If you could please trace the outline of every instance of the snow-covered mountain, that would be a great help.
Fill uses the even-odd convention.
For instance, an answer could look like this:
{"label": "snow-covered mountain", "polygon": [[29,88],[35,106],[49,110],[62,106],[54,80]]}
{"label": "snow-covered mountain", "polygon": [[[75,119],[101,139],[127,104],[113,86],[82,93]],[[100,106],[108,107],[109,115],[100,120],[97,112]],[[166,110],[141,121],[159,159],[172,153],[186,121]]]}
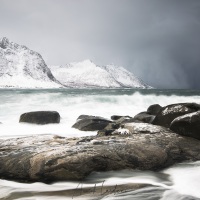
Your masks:
{"label": "snow-covered mountain", "polygon": [[51,66],[50,68],[53,74],[57,80],[58,80],[64,85],[68,87],[79,88],[133,88],[151,88],[151,87],[145,84],[130,72],[125,69],[125,68],[112,65],[103,66],[99,66],[95,65],[92,61],[88,60],[84,60],[86,61],[80,62],[72,63],[65,66]]}
{"label": "snow-covered mountain", "polygon": [[31,50],[24,46],[15,43],[10,41],[6,37],[0,38],[0,87],[4,87],[27,88],[56,88],[61,87],[60,83],[56,80],[47,66],[41,55],[36,52]]}
{"label": "snow-covered mountain", "polygon": [[64,66],[54,66],[48,67],[40,54],[22,45],[19,45],[15,43],[10,41],[5,37],[0,39],[0,88],[10,87],[19,88],[57,88],[61,87],[78,88],[151,88],[136,77],[133,74],[122,67],[118,67],[113,65],[102,66],[98,66],[89,60],[81,62],[72,63]]}

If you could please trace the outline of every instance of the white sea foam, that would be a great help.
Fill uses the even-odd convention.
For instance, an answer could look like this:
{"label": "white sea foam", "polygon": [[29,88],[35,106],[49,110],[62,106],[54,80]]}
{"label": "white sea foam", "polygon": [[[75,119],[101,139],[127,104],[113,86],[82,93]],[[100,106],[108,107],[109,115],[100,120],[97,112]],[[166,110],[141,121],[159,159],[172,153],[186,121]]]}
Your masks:
{"label": "white sea foam", "polygon": [[[147,109],[149,105],[158,103],[162,106],[174,103],[185,102],[193,102],[200,103],[200,97],[198,92],[191,95],[165,95],[166,92],[156,93],[149,91],[141,93],[133,90],[109,90],[105,91],[101,90],[88,90],[83,92],[82,90],[0,90],[0,123],[0,130],[1,138],[8,137],[16,137],[31,134],[43,134],[47,133],[56,134],[69,137],[76,136],[93,135],[97,132],[82,132],[71,128],[77,117],[82,114],[96,115],[108,118],[112,115],[127,115],[132,116]],[[109,185],[134,183],[151,184],[152,186],[134,191],[130,191],[108,195],[103,199],[111,199],[156,200],[154,199],[168,200],[199,199],[200,195],[199,190],[200,186],[199,182],[200,176],[200,162],[183,165],[179,165],[171,168],[160,173],[129,171],[98,173],[90,175],[87,181],[83,183],[83,187],[93,187],[95,183],[101,185],[103,180],[105,180],[105,185]],[[0,198],[9,199],[13,195],[17,195],[17,200],[27,200],[72,199],[72,197],[68,197],[55,194],[55,195],[41,194],[38,192],[50,192],[73,189],[77,187],[78,182],[67,182],[55,183],[50,185],[42,183],[25,184],[12,181],[0,180]],[[18,122],[21,113],[38,110],[55,110],[59,112],[61,116],[61,124],[39,125],[33,125]],[[81,197],[75,199],[83,199],[82,195]],[[95,195],[91,195],[93,200]],[[89,199],[87,196],[85,199]],[[160,176],[162,174],[165,176]]]}
{"label": "white sea foam", "polygon": [[167,173],[171,175],[171,179],[174,184],[173,189],[177,191],[181,194],[190,195],[200,198],[200,181],[199,183],[200,177],[200,161],[199,161],[194,164],[189,164],[186,166],[183,164],[173,168],[171,168],[165,171],[165,173]]}
{"label": "white sea foam", "polygon": [[[65,196],[61,195],[57,196],[55,195],[60,191],[74,190],[82,188],[93,188],[95,184],[97,187],[101,187],[103,184],[103,190],[107,190],[104,188],[107,186],[113,186],[113,190],[116,185],[137,183],[140,184],[148,184],[152,186],[139,189],[135,191],[129,190],[122,192],[118,192],[109,194],[97,199],[107,199],[105,200],[119,199],[123,200],[126,199],[153,200],[157,199],[164,200],[194,200],[200,198],[200,194],[199,189],[200,185],[199,181],[200,175],[200,162],[193,162],[195,163],[184,164],[180,164],[176,166],[170,168],[162,172],[138,171],[128,170],[104,172],[96,172],[92,174],[84,181],[80,183],[78,182],[60,182],[52,184],[37,183],[27,184],[23,183],[19,183],[12,181],[0,180],[0,198],[4,198],[8,197],[12,194],[18,194],[18,196],[24,192],[26,197],[24,199],[22,194],[19,200],[30,199],[43,199],[41,200],[54,199],[72,199],[72,196]],[[85,198],[80,195],[74,199],[95,199],[96,194],[92,194],[92,198],[87,196]],[[51,196],[48,195],[48,193],[41,196],[40,192],[51,192]]]}
{"label": "white sea foam", "polygon": [[[182,96],[170,95],[172,96],[150,94],[144,95],[138,92],[133,94],[129,94],[115,95],[112,94],[113,90],[110,90],[110,94],[100,94],[92,90],[87,96],[83,93],[78,94],[77,92],[73,93],[73,90],[58,91],[52,92],[45,91],[41,92],[33,91],[27,93],[27,91],[21,92],[18,90],[4,92],[0,90],[1,99],[0,106],[0,122],[2,122],[0,129],[1,137],[10,137],[31,134],[44,134],[48,133],[52,134],[56,134],[69,137],[77,136],[92,135],[96,134],[96,132],[82,132],[72,128],[71,127],[75,122],[79,115],[84,114],[100,116],[108,118],[112,115],[125,115],[133,116],[140,112],[145,111],[149,105],[157,103],[163,106],[174,103],[183,102],[195,102],[200,103],[200,96]],[[34,125],[22,123],[19,123],[19,118],[22,113],[32,111],[36,111],[39,110],[54,110],[59,112],[61,116],[61,124],[39,125]]]}

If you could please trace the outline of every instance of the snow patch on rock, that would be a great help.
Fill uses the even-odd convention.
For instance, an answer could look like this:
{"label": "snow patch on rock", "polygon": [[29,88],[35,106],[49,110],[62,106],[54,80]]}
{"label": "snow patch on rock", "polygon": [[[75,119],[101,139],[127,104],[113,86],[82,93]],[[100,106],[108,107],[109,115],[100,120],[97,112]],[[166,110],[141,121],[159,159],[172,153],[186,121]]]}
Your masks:
{"label": "snow patch on rock", "polygon": [[163,115],[166,115],[170,113],[185,112],[189,111],[190,110],[186,107],[181,105],[178,105],[170,108],[169,107],[165,108],[162,112]]}
{"label": "snow patch on rock", "polygon": [[169,131],[165,128],[160,126],[144,123],[137,123],[133,122],[131,123],[126,123],[124,126],[124,128],[129,130],[129,132],[133,134],[142,133],[149,133],[153,134],[161,132],[167,132]]}

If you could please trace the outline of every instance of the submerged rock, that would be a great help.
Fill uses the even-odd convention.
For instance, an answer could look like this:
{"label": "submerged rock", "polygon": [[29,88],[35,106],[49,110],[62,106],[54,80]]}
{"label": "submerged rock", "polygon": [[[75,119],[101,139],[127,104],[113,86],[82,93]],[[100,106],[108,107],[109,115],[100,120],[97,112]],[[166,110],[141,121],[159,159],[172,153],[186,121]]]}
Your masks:
{"label": "submerged rock", "polygon": [[172,121],[171,126],[170,124],[170,129],[181,135],[182,135],[195,138],[200,140],[200,111],[199,111],[197,112],[196,112],[188,114],[178,117]]}
{"label": "submerged rock", "polygon": [[[0,178],[28,182],[26,181],[35,182],[35,181],[48,182],[74,180],[82,180],[95,171],[106,171],[126,169],[151,170],[159,170],[179,162],[186,161],[194,161],[200,159],[200,141],[195,139],[178,135],[164,128],[163,129],[147,124],[143,124],[143,128],[135,134],[130,134],[100,137],[96,136],[77,138],[67,138],[50,135],[39,135],[8,139],[4,140],[0,140]],[[142,134],[145,125],[149,125],[150,127],[158,128],[154,131],[148,131],[148,127],[146,127],[145,134]],[[125,127],[128,128],[130,124]]]}
{"label": "submerged rock", "polygon": [[20,116],[20,118],[19,122],[24,122],[36,124],[43,124],[56,123],[60,123],[60,116],[58,112],[56,111],[34,111],[36,112],[31,112],[25,113]]}
{"label": "submerged rock", "polygon": [[169,128],[172,121],[176,118],[180,116],[200,110],[200,105],[195,103],[179,103],[177,104],[173,104],[163,107],[156,116],[152,123],[152,124],[167,127]]}
{"label": "submerged rock", "polygon": [[71,127],[78,129],[82,131],[92,131],[101,130],[105,128],[108,124],[112,122],[112,121],[109,120],[101,117],[96,116],[82,115],[78,117],[77,122]]}

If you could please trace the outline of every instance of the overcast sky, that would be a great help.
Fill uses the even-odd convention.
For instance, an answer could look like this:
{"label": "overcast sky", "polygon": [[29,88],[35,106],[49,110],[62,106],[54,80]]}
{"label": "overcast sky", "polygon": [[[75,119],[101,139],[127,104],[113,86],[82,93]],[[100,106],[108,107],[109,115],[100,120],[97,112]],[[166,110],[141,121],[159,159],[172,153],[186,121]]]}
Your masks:
{"label": "overcast sky", "polygon": [[121,65],[132,72],[148,84],[158,88],[187,88],[200,89],[200,0],[0,0],[0,37],[5,36],[16,43],[23,44],[41,54],[48,65],[63,65],[72,62],[88,59],[99,65],[113,64],[117,65]]}

